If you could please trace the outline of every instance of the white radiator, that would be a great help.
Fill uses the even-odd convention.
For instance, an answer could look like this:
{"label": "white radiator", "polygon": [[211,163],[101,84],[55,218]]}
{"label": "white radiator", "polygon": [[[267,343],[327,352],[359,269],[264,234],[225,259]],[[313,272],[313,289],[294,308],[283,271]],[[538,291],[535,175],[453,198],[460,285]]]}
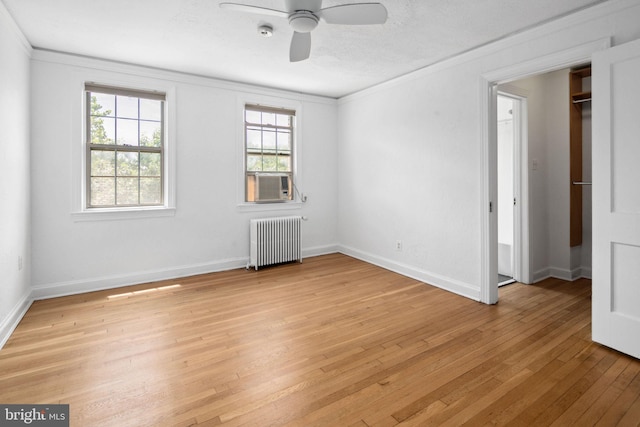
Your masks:
{"label": "white radiator", "polygon": [[299,260],[302,261],[301,252],[301,216],[291,216],[289,217],[280,217],[264,219],[254,219],[250,221],[250,260],[247,268],[254,266],[256,270],[260,267],[263,266]]}

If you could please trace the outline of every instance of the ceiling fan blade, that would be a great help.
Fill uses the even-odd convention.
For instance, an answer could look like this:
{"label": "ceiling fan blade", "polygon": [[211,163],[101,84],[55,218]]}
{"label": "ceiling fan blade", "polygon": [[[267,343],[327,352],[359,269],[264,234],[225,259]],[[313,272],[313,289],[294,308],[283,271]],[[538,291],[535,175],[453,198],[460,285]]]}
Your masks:
{"label": "ceiling fan blade", "polygon": [[311,37],[310,33],[304,33],[294,32],[291,42],[290,51],[290,62],[297,62],[308,59],[310,55],[311,41]]}
{"label": "ceiling fan blade", "polygon": [[380,3],[355,3],[351,4],[340,5],[321,9],[318,14],[323,19],[330,24],[359,25],[378,24],[382,24],[386,22],[388,15],[386,8]]}
{"label": "ceiling fan blade", "polygon": [[220,8],[242,12],[247,12],[257,14],[275,16],[279,17],[288,18],[289,13],[287,12],[273,9],[256,6],[234,3],[224,2],[219,4]]}

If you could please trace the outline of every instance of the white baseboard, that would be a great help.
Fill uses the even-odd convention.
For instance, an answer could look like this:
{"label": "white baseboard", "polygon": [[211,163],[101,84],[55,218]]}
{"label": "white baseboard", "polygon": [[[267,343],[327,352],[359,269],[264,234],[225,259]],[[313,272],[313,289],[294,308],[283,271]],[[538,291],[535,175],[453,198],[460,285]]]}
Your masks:
{"label": "white baseboard", "polygon": [[0,323],[0,348],[1,350],[26,313],[33,301],[33,298],[27,293],[15,306],[12,310]]}
{"label": "white baseboard", "polygon": [[572,281],[575,280],[574,273],[575,275],[574,270],[571,270],[554,267],[550,267],[549,269],[551,277],[553,277],[568,281]]}
{"label": "white baseboard", "polygon": [[106,276],[81,280],[36,285],[32,286],[32,299],[38,300],[115,288],[162,280],[167,280],[184,277],[245,267],[247,262],[247,258],[235,258],[208,263],[199,264],[125,274]]}
{"label": "white baseboard", "polygon": [[306,258],[336,253],[340,252],[339,246],[334,244],[335,245],[330,245],[320,246],[302,249],[302,255],[303,259]]}
{"label": "white baseboard", "polygon": [[555,278],[568,281],[574,281],[580,278],[584,278],[591,279],[591,268],[587,267],[581,267],[571,270],[554,267],[548,267],[534,272],[533,279],[533,283],[536,283],[545,279],[550,278]]}
{"label": "white baseboard", "polygon": [[[214,262],[175,267],[127,274],[106,276],[81,280],[35,285],[32,288],[31,296],[33,300],[38,300],[116,288],[162,280],[167,280],[196,275],[247,267],[248,258],[232,258]],[[338,245],[329,245],[302,249],[303,258],[338,252]]]}
{"label": "white baseboard", "polygon": [[414,279],[439,288],[471,299],[476,301],[480,301],[480,291],[479,287],[454,279],[413,267],[352,248],[345,246],[340,246],[340,252],[361,260]]}

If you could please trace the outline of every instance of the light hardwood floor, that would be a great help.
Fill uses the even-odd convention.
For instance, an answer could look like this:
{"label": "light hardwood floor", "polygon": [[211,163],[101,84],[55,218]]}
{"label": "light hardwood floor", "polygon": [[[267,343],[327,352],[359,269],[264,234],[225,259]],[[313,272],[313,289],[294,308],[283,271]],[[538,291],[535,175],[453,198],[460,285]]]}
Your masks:
{"label": "light hardwood floor", "polygon": [[500,289],[500,302],[494,306],[484,305],[337,253],[258,271],[237,270],[35,302],[0,353],[0,403],[70,403],[71,426],[191,426],[240,425],[343,426],[446,425],[599,426],[640,425],[640,361],[593,343],[590,339],[590,282],[584,279],[569,283],[553,279],[531,286],[513,284]]}

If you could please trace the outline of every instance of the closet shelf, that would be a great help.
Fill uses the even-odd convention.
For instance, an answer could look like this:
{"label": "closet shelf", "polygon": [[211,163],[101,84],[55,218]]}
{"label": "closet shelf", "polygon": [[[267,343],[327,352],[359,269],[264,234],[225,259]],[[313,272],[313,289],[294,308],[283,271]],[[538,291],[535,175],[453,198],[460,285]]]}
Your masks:
{"label": "closet shelf", "polygon": [[586,102],[591,101],[592,95],[591,91],[585,91],[587,92],[582,92],[572,93],[571,97],[572,101],[574,104]]}

